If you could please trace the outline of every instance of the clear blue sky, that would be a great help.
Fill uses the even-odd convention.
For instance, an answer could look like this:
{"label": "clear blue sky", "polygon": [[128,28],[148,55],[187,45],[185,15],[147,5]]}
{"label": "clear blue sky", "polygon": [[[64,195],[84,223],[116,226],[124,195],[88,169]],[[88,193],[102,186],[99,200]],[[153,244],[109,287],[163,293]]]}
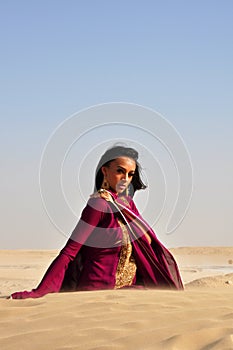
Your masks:
{"label": "clear blue sky", "polygon": [[57,232],[44,212],[39,193],[38,176],[40,157],[48,138],[58,124],[81,109],[104,102],[121,101],[144,105],[159,112],[172,123],[182,136],[190,152],[194,169],[194,188],[193,199],[188,213],[176,233],[170,236],[161,235],[161,239],[169,246],[188,245],[233,245],[232,226],[233,193],[232,189],[233,167],[232,163],[233,95],[233,4],[232,0],[162,1],[51,1],[1,0],[0,5],[1,75],[0,97],[1,127],[1,215],[0,248],[60,248],[66,240]]}

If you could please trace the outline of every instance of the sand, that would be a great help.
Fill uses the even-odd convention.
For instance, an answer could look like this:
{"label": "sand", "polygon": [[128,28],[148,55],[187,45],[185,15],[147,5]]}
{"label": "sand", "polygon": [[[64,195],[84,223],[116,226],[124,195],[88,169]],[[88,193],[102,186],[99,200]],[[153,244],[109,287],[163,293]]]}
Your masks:
{"label": "sand", "polygon": [[38,299],[16,300],[6,300],[5,296],[14,291],[34,288],[37,285],[50,262],[56,255],[57,251],[0,251],[0,349],[35,350],[71,349],[94,350],[126,349],[131,350],[210,350],[226,350],[233,349],[233,247],[200,247],[196,248],[177,248],[172,250],[180,267],[185,287],[185,291],[145,290],[122,290],[50,294]]}

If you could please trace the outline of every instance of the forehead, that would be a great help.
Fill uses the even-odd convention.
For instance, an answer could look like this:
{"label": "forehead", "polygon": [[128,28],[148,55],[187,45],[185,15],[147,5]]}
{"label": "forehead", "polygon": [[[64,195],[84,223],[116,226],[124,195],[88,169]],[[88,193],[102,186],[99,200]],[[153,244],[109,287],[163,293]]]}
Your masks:
{"label": "forehead", "polygon": [[131,170],[135,170],[136,166],[136,162],[131,158],[127,157],[121,157],[117,158],[113,161],[110,163],[113,164],[115,166],[119,166],[124,168],[128,170],[130,169]]}

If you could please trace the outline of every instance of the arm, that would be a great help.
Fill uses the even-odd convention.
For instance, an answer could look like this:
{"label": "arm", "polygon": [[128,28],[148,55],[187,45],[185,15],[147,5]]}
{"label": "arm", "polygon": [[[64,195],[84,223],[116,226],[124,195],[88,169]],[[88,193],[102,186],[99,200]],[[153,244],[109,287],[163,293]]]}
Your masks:
{"label": "arm", "polygon": [[99,224],[103,217],[107,209],[107,203],[104,199],[100,198],[93,199],[89,200],[87,205],[84,209],[82,213],[81,217],[70,238],[67,242],[65,246],[60,252],[60,253],[51,264],[45,274],[42,280],[36,289],[29,291],[16,292],[11,295],[11,299],[17,299],[36,298],[41,297],[49,293],[59,292],[64,278],[65,273],[68,267],[69,262],[75,258],[82,246],[93,231],[95,227]]}

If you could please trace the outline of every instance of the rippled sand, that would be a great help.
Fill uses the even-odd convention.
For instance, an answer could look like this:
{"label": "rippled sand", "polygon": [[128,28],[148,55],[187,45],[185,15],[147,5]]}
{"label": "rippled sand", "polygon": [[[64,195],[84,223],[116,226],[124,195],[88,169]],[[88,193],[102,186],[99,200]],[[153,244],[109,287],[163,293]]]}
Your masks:
{"label": "rippled sand", "polygon": [[212,248],[199,248],[178,248],[172,250],[179,264],[185,285],[185,291],[139,290],[122,290],[52,294],[39,299],[17,300],[6,300],[5,296],[16,290],[31,289],[37,285],[50,262],[56,255],[56,251],[0,251],[0,304],[1,308],[0,329],[0,349],[45,350],[61,349],[102,350],[118,349],[133,350],[161,350],[226,350],[233,349],[233,268],[232,264],[233,256],[233,248],[216,247]]}

